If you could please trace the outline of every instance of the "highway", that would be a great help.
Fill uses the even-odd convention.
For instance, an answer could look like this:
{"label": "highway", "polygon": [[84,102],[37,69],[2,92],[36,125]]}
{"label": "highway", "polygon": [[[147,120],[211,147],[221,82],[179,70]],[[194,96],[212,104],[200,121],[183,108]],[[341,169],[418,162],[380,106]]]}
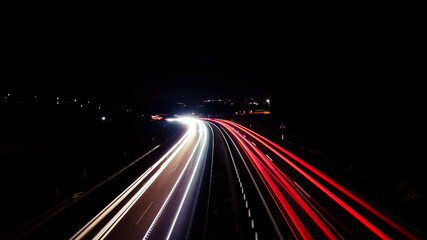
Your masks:
{"label": "highway", "polygon": [[161,157],[101,211],[77,231],[70,239],[256,239],[423,239],[423,236],[353,191],[347,188],[305,161],[276,143],[255,132],[232,121],[217,119],[178,118],[168,121],[176,121],[187,125],[188,131]]}

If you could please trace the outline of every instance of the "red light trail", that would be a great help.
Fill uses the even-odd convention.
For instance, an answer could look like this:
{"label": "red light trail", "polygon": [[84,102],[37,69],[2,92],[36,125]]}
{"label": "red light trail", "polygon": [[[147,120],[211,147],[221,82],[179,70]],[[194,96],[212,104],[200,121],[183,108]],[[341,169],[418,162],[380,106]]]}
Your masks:
{"label": "red light trail", "polygon": [[[380,210],[376,206],[354,193],[302,159],[275,143],[255,132],[231,121],[215,119],[210,120],[220,125],[234,136],[248,157],[253,166],[270,193],[288,225],[296,238],[309,239],[313,239],[316,235],[316,229],[329,239],[334,239],[343,238],[327,219],[321,212],[325,212],[325,207],[322,206],[293,180],[289,175],[262,152],[257,146],[265,147],[277,157],[284,161],[292,170],[297,172],[356,219],[373,233],[382,239],[392,239],[388,233],[387,234],[365,216],[355,209],[354,203],[346,201],[346,199],[337,196],[337,190],[355,202],[365,210],[367,210],[404,236],[409,239],[418,239],[415,235],[401,225],[397,220]],[[316,228],[307,227],[307,221],[303,220],[309,218]],[[248,137],[255,141],[257,145],[248,139]],[[320,182],[325,180],[325,185]],[[304,212],[304,217],[299,213]],[[303,210],[297,212],[297,208]],[[332,214],[326,212],[329,216]]]}

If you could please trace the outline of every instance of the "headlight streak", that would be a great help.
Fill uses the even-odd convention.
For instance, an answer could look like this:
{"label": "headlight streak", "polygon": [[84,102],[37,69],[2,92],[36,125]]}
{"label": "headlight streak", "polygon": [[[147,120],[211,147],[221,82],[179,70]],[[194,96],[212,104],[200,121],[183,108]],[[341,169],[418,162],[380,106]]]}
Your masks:
{"label": "headlight streak", "polygon": [[195,175],[198,169],[199,164],[202,157],[206,152],[205,152],[207,144],[207,129],[205,124],[203,123],[199,123],[202,128],[203,126],[203,136],[204,136],[202,144],[202,148],[200,151],[200,153],[197,158],[196,164],[192,173],[190,180],[187,184],[187,187],[183,196],[176,214],[175,215],[174,219],[170,228],[166,239],[169,239],[171,235],[178,217],[181,211],[183,204],[186,199],[188,192],[193,181]]}
{"label": "headlight streak", "polygon": [[[410,232],[398,223],[398,221],[391,216],[387,216],[387,213],[383,212],[374,205],[346,188],[325,174],[301,159],[295,155],[284,149],[280,146],[251,130],[242,126],[226,120],[214,120],[223,125],[233,126],[235,128],[229,128],[229,131],[237,133],[239,130],[252,137],[270,150],[305,177],[312,183],[352,215],[374,233],[382,239],[389,239],[391,238],[359,213],[321,184],[306,172],[276,150],[277,149],[291,157],[295,161],[305,167],[344,194],[362,206],[409,239],[418,239],[414,234]],[[299,185],[296,189],[311,206],[317,211],[315,207],[310,203],[301,191]],[[282,170],[278,168],[275,164],[272,165],[286,178]],[[240,137],[242,140],[247,138]],[[314,203],[319,207],[319,206],[315,201]],[[331,213],[325,212],[329,215]],[[290,183],[295,186],[291,181]]]}
{"label": "headlight streak", "polygon": [[[158,220],[162,214],[165,208],[169,202],[179,183],[191,161],[192,158],[196,151],[199,146],[201,139],[203,135],[207,135],[206,134],[205,130],[199,137],[195,147],[194,148],[183,169],[180,175],[176,181],[172,189],[163,204],[149,228],[143,238],[144,240],[148,239],[156,224]],[[183,204],[181,203],[177,213],[175,215],[174,221],[170,227],[167,239],[170,235],[176,220],[175,219],[177,218],[177,214],[179,214],[180,208]],[[203,143],[203,147],[205,147],[205,140]],[[192,185],[190,183],[188,186]],[[201,124],[200,122],[197,124]],[[205,138],[206,140],[206,136],[204,136]],[[185,197],[183,197],[184,201]]]}
{"label": "headlight streak", "polygon": [[[160,167],[158,171],[154,174],[146,184],[144,184],[138,192],[141,195],[170,162],[173,158],[182,148],[196,132],[195,126],[191,126],[187,131],[183,137],[161,158],[147,170],[136,180],[126,189],[83,227],[69,239],[81,239],[85,236],[101,221],[118,205],[159,165],[163,163]],[[109,229],[118,222],[119,218],[125,214],[116,214],[103,229],[97,234],[98,238]],[[118,213],[128,210],[130,208],[125,208],[126,206]],[[165,162],[164,160],[167,158]],[[150,184],[147,186],[145,185]],[[132,200],[127,203],[131,202]]]}

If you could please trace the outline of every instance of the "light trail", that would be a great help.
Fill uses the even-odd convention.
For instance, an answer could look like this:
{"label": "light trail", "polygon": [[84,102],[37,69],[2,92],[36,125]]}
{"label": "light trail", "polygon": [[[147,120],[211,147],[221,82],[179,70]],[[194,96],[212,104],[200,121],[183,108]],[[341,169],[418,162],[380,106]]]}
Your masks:
{"label": "light trail", "polygon": [[[284,160],[291,166],[305,177],[317,187],[325,193],[336,202],[340,205],[371,230],[382,239],[392,239],[382,231],[368,220],[356,211],[341,199],[339,198],[324,186],[322,185],[312,177],[292,162],[282,155],[270,147],[261,140],[249,132],[245,131],[247,133],[263,144],[264,146],[269,147],[269,149]],[[231,122],[227,122],[230,124],[243,130],[243,128],[241,128],[236,124]],[[277,169],[277,167],[273,167]]]}
{"label": "light trail", "polygon": [[[277,236],[280,240],[284,239],[276,222],[267,203],[266,202],[264,197],[260,190],[260,189],[246,163],[243,159],[244,159],[240,151],[234,141],[232,141],[231,142],[238,153],[246,169],[255,188],[269,218],[276,232]],[[231,141],[231,138],[229,134],[225,130],[223,134],[223,132],[217,125],[213,124],[218,130],[222,136],[227,146],[227,148],[232,159],[233,160],[233,156],[229,145],[224,133],[226,134]],[[246,196],[247,195],[243,194],[243,200],[246,200]],[[233,165],[235,166],[235,162],[233,161]],[[238,178],[240,182],[240,177],[238,177]]]}
{"label": "light trail", "polygon": [[187,130],[185,135],[161,158],[151,167],[145,172],[117,197],[109,204],[99,213],[83,227],[69,239],[81,239],[97,225],[101,221],[116,207],[150,174],[159,165],[169,156],[170,156],[166,162],[169,163],[173,156],[175,156],[179,151],[191,137],[195,132],[194,128],[192,127]]}
{"label": "light trail", "polygon": [[[203,128],[201,136],[203,136],[203,140],[201,144],[202,147],[196,161],[196,166],[195,166],[191,176],[190,180],[187,184],[187,186],[184,194],[181,201],[178,209],[175,215],[174,219],[170,228],[167,236],[166,239],[169,239],[175,226],[177,219],[180,214],[183,205],[185,200],[186,200],[190,187],[192,184],[196,173],[198,169],[199,163],[200,163],[203,156],[206,152],[205,152],[207,145],[207,129],[205,124],[203,123],[199,123],[202,129]],[[187,164],[190,162],[188,160]]]}
{"label": "light trail", "polygon": [[[200,167],[206,156],[209,135],[207,131],[206,123],[199,120],[189,118],[176,120],[188,124],[188,130],[180,140],[164,155],[140,176],[118,196],[74,235],[69,239],[82,239],[93,235],[92,239],[105,239],[114,232],[137,232],[131,234],[136,234],[146,227],[148,228],[143,239],[147,239],[152,232],[157,222],[161,218],[162,223],[162,227],[156,230],[156,234],[164,235],[166,239],[170,237],[176,227],[177,219],[191,221],[187,218],[182,218],[180,214],[184,210],[184,205],[188,204],[192,206],[196,203],[198,192],[191,192],[191,198],[188,197],[191,190],[196,181],[201,181],[202,171]],[[168,191],[166,198],[162,199],[149,194],[147,199],[156,199],[149,201],[149,205],[144,207],[145,210],[141,217],[135,213],[137,202],[140,206],[144,206],[140,200],[144,198],[145,194],[150,188],[152,193],[162,196],[164,191]],[[117,225],[125,219],[134,218],[135,214],[138,217],[137,221],[133,222],[133,226],[143,223],[141,227],[135,228],[130,228],[123,224]],[[171,189],[162,187],[161,189],[151,187],[153,184],[158,186],[161,181],[164,186],[165,183],[171,185]],[[174,217],[171,219],[167,217],[160,218],[163,212],[167,207],[168,214],[174,213]],[[180,189],[184,187],[185,191],[176,191],[179,185]],[[169,201],[172,199],[180,199],[179,204],[174,201]],[[184,163],[184,167],[178,167],[180,162]],[[167,229],[164,228],[165,224],[169,225]],[[178,176],[175,180],[173,176]],[[189,176],[185,173],[191,173]],[[158,213],[153,216],[154,212]]]}
{"label": "light trail", "polygon": [[[245,127],[230,121],[217,119],[209,119],[222,126],[234,136],[245,152],[272,196],[278,207],[295,236],[299,235],[304,239],[310,239],[311,235],[309,231],[302,226],[305,222],[301,222],[300,216],[294,212],[289,207],[287,198],[291,199],[315,222],[318,227],[329,240],[337,237],[343,238],[327,219],[320,212],[326,213],[330,219],[336,221],[335,217],[323,207],[319,205],[311,195],[293,180],[281,169],[276,165],[271,156],[264,153],[258,148],[258,144],[265,147],[281,159],[288,165],[325,194],[375,234],[382,239],[391,239],[391,237],[356,210],[308,173],[313,173],[358,204],[372,213],[410,240],[419,238],[406,229],[396,220],[384,213],[371,203],[346,188],[322,172],[295,155],[278,145],[257,133]],[[349,229],[339,223],[343,229]],[[289,156],[291,160],[282,154]],[[285,209],[284,213],[280,208]]]}
{"label": "light trail", "polygon": [[[313,239],[310,233],[301,221],[300,217],[295,212],[290,203],[287,201],[285,196],[291,196],[296,203],[315,221],[317,225],[329,239],[337,239],[332,232],[317,215],[297,193],[291,186],[272,165],[271,161],[262,153],[245,137],[241,138],[235,130],[226,125],[222,125],[238,139],[239,143],[244,147],[245,151],[250,157],[260,176],[265,180],[266,186],[271,189],[270,193],[277,201],[279,207],[283,208],[286,212],[282,212],[285,218],[289,218],[290,221],[287,221],[291,228],[295,228],[303,239]],[[286,191],[286,195],[282,195],[282,191]],[[295,236],[297,237],[296,231],[293,231]]]}
{"label": "light trail", "polygon": [[[265,142],[276,148],[282,152],[286,154],[299,163],[327,182],[359,204],[371,212],[391,226],[397,230],[406,237],[410,239],[419,239],[415,235],[410,232],[400,225],[398,221],[391,216],[384,212],[374,205],[350,190],[345,187],[324,173],[300,158],[294,154],[268,139],[253,131],[252,130],[240,125],[234,125],[237,127],[249,133],[249,132],[264,141],[263,145],[267,147],[274,152]],[[284,159],[283,155],[279,154],[282,159]]]}

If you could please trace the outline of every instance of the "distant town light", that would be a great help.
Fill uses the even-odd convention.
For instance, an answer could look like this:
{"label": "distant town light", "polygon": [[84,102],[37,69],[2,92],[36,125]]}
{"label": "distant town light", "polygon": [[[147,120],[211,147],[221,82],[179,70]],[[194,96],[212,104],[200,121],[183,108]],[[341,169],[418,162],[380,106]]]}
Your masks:
{"label": "distant town light", "polygon": [[104,117],[103,115],[101,118],[102,121],[105,121],[106,119],[105,115]]}
{"label": "distant town light", "polygon": [[9,98],[11,94],[9,93],[7,95]]}
{"label": "distant town light", "polygon": [[81,103],[80,107],[83,108],[83,105]]}
{"label": "distant town light", "polygon": [[74,99],[74,102],[77,102],[77,99]]}
{"label": "distant town light", "polygon": [[57,100],[59,100],[59,97],[56,97]]}

